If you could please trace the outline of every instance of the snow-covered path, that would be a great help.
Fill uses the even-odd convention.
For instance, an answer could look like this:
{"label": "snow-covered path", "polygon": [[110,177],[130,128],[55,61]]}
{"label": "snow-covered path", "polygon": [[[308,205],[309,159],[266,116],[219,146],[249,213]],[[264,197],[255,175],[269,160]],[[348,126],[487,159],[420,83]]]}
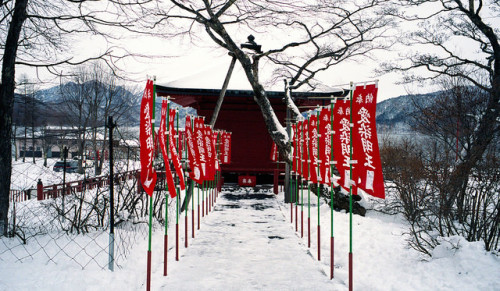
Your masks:
{"label": "snow-covered path", "polygon": [[175,286],[175,290],[334,290],[334,284],[322,270],[320,265],[308,252],[285,219],[274,194],[236,193],[225,193],[218,199],[215,209],[207,216],[188,249],[183,249],[179,262],[169,263],[171,267],[167,277],[162,277],[162,267],[158,265],[153,274],[152,290],[165,290]]}

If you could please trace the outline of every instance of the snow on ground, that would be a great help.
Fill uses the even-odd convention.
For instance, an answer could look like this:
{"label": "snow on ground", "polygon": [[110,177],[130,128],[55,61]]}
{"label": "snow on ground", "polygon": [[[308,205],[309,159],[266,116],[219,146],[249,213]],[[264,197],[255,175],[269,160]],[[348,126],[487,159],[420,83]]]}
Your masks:
{"label": "snow on ground", "polygon": [[[311,192],[311,248],[307,248],[307,203],[304,208],[304,238],[300,236],[300,204],[299,209],[298,232],[295,231],[295,207],[293,223],[290,223],[290,205],[283,204],[283,193],[276,196],[266,191],[259,193],[241,189],[237,192],[223,191],[213,211],[201,219],[201,230],[196,230],[195,239],[191,238],[191,212],[189,212],[189,248],[184,248],[184,215],[179,218],[180,240],[180,261],[175,261],[175,217],[170,217],[169,233],[168,276],[163,277],[163,228],[154,231],[152,246],[152,290],[348,290],[349,217],[347,213],[334,212],[335,250],[335,278],[329,281],[330,229],[330,208],[320,200],[321,244],[321,261],[317,261],[317,198]],[[400,216],[390,216],[369,210],[366,217],[353,216],[354,290],[500,290],[500,258],[485,251],[480,242],[470,243],[458,237],[448,238],[435,250],[433,258],[425,260],[415,251],[406,246],[405,225]],[[135,247],[125,263],[113,272],[90,266],[84,270],[71,263],[54,263],[35,258],[24,263],[16,263],[0,259],[0,290],[145,290],[147,237],[143,237]]]}

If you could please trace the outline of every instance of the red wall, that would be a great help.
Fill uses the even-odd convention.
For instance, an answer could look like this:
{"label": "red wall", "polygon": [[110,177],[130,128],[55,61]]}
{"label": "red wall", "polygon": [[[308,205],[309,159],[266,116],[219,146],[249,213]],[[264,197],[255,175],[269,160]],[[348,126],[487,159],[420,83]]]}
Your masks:
{"label": "red wall", "polygon": [[[242,91],[228,90],[225,97],[215,125],[215,129],[221,129],[232,132],[232,145],[231,164],[222,166],[223,172],[228,173],[248,174],[267,173],[272,173],[276,166],[270,159],[270,154],[272,145],[272,141],[269,135],[260,110],[249,91]],[[159,86],[156,93],[160,96],[171,96],[174,102],[183,106],[189,106],[195,108],[200,116],[205,116],[205,123],[209,123],[219,95],[220,90],[188,89],[183,89],[163,87]],[[274,94],[275,98],[270,98],[271,103],[278,118],[283,126],[286,113],[286,108],[282,100],[282,95]],[[319,102],[317,100],[312,102],[303,100],[295,102],[302,106],[306,103],[310,106]]]}

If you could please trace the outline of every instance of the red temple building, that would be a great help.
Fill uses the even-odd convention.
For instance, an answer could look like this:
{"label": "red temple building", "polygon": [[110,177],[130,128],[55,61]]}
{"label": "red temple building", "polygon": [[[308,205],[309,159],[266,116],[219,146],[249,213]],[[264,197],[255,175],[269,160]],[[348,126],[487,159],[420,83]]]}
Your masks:
{"label": "red temple building", "polygon": [[[257,184],[272,183],[272,175],[277,166],[270,158],[272,140],[268,133],[262,114],[259,107],[253,98],[253,90],[227,90],[214,128],[232,132],[231,164],[222,165],[222,172],[226,182],[236,182],[239,176],[256,176]],[[206,117],[206,123],[210,122],[216,103],[221,91],[216,89],[200,89],[178,88],[156,85],[156,92],[158,96],[170,96],[174,102],[184,107],[189,106],[197,110],[198,115]],[[331,100],[325,99],[311,99],[311,97],[321,97],[340,96],[347,93],[339,92],[320,93],[310,92],[293,92],[292,96],[299,107],[304,106],[329,105]],[[281,123],[285,125],[286,107],[283,100],[284,92],[268,91],[267,94],[274,110]],[[281,169],[284,170],[284,165],[280,165]]]}

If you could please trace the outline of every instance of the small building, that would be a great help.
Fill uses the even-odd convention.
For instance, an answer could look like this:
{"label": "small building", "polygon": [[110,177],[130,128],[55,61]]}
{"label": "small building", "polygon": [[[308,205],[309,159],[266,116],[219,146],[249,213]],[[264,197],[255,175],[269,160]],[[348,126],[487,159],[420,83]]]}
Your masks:
{"label": "small building", "polygon": [[[272,174],[278,165],[269,160],[273,142],[268,133],[260,108],[254,100],[253,90],[227,90],[215,125],[215,129],[221,129],[232,132],[232,144],[231,163],[222,166],[222,172],[226,182],[237,182],[239,176],[246,176],[251,175],[257,177],[257,184],[267,184],[272,183]],[[197,111],[198,115],[206,117],[206,123],[210,121],[221,91],[217,89],[205,89],[179,88],[156,85],[156,92],[158,96],[170,96],[174,102],[180,105],[194,107]],[[293,92],[292,96],[299,107],[304,106],[329,105],[331,100],[325,99],[310,99],[310,97],[323,97],[327,98],[333,95],[338,96],[344,92],[317,93],[313,92]],[[285,125],[286,107],[283,101],[284,92],[274,91],[267,91],[270,102],[280,122]],[[281,165],[281,170],[285,167]]]}

